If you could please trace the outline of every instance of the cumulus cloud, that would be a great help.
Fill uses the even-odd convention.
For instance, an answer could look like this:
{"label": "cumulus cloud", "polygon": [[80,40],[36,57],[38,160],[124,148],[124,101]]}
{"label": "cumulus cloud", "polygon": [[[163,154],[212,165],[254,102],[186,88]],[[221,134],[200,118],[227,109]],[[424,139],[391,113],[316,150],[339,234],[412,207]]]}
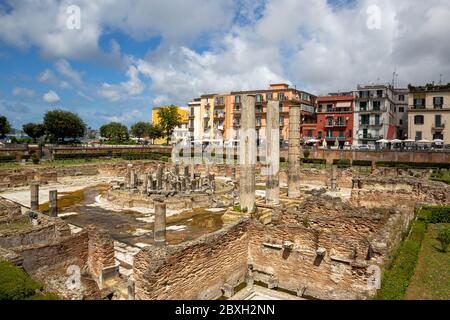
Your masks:
{"label": "cumulus cloud", "polygon": [[57,93],[52,90],[49,91],[43,95],[43,100],[48,103],[52,104],[56,103],[60,101],[60,99]]}
{"label": "cumulus cloud", "polygon": [[55,67],[56,69],[59,73],[67,78],[74,83],[78,85],[82,85],[82,78],[81,73],[80,73],[72,68],[70,64],[65,60],[64,59],[60,59],[55,63]]}
{"label": "cumulus cloud", "polygon": [[131,123],[137,120],[142,119],[143,115],[142,111],[141,111],[137,109],[134,109],[130,111],[123,112],[119,114],[108,113],[100,112],[95,113],[95,116],[100,117],[106,121],[110,122]]}

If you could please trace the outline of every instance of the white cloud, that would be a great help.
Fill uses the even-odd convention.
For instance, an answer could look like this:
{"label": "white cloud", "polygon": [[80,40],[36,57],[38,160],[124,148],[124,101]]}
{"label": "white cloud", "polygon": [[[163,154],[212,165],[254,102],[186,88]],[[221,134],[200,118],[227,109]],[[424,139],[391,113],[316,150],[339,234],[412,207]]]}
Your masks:
{"label": "white cloud", "polygon": [[48,69],[47,69],[38,75],[37,80],[40,82],[49,84],[55,86],[57,86],[63,89],[70,89],[72,86],[66,81],[60,79],[56,76],[52,70]]}
{"label": "white cloud", "polygon": [[63,59],[59,59],[55,64],[55,68],[59,73],[67,78],[74,83],[78,85],[82,85],[82,78],[81,74],[77,71],[73,69],[67,61]]}
{"label": "white cloud", "polygon": [[128,69],[127,73],[128,81],[115,85],[107,83],[104,83],[98,92],[99,95],[111,101],[111,102],[115,102],[128,99],[127,98],[140,95],[143,91],[145,87],[144,83],[140,80],[139,75],[139,71],[135,66],[131,65]]}
{"label": "white cloud", "polygon": [[25,88],[19,87],[15,87],[12,92],[12,95],[15,96],[24,96],[30,98],[34,97],[35,93],[33,90]]}
{"label": "white cloud", "polygon": [[60,99],[56,92],[55,92],[52,90],[51,90],[43,95],[43,100],[48,103],[52,104],[56,103],[60,101]]}

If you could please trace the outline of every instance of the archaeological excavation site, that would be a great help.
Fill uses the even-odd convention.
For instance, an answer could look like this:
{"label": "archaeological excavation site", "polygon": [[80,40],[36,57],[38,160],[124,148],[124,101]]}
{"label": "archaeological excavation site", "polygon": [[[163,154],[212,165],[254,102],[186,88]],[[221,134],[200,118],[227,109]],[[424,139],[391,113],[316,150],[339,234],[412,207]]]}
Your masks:
{"label": "archaeological excavation site", "polygon": [[[429,180],[430,170],[399,168],[379,168],[374,164],[366,170],[330,164],[322,168],[306,168],[301,166],[302,150],[297,126],[300,120],[299,106],[290,108],[290,129],[287,161],[280,162],[280,148],[277,137],[267,139],[266,161],[259,161],[252,135],[255,124],[254,111],[254,96],[243,97],[241,144],[237,150],[238,158],[234,163],[189,163],[173,154],[169,162],[150,160],[121,161],[67,166],[33,166],[0,170],[0,258],[21,269],[33,280],[42,284],[41,291],[68,300],[262,300],[368,300],[375,296],[386,269],[391,264],[395,252],[407,235],[419,209],[424,206],[445,206],[450,204],[450,185]],[[268,102],[267,132],[279,132],[278,105]]]}

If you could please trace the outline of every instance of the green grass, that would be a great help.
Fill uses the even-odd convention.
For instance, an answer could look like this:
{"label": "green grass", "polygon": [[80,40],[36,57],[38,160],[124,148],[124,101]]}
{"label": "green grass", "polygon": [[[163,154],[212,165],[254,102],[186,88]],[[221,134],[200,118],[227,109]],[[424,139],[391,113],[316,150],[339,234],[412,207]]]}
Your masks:
{"label": "green grass", "polygon": [[430,180],[434,181],[438,181],[450,184],[450,171],[448,170],[444,171],[435,171],[431,174],[430,179]]}
{"label": "green grass", "polygon": [[381,288],[374,297],[375,300],[403,300],[411,278],[414,274],[422,243],[426,233],[428,224],[427,221],[416,220],[412,224],[410,234],[400,246],[397,250],[390,265],[385,269],[382,281]]}
{"label": "green grass", "polygon": [[446,224],[430,224],[424,239],[416,269],[414,274],[407,289],[405,299],[412,300],[450,300],[450,250],[446,253],[442,252],[439,242],[436,238],[440,227],[450,227],[449,223]]}
{"label": "green grass", "polygon": [[54,300],[59,298],[55,295],[50,293],[42,293],[43,285],[33,280],[20,268],[13,265],[9,262],[0,260],[0,300]]}
{"label": "green grass", "polygon": [[30,223],[27,217],[26,217],[7,223],[5,222],[0,224],[0,231],[17,231],[22,229],[30,225]]}

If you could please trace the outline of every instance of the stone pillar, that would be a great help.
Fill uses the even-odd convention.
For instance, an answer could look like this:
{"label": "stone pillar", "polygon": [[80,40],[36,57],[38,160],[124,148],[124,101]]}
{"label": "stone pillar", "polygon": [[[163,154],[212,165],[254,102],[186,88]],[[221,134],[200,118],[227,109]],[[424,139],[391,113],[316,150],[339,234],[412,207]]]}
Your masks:
{"label": "stone pillar", "polygon": [[31,185],[30,183],[30,192],[31,196],[30,203],[30,209],[33,211],[38,211],[39,209],[39,183],[35,182],[34,181]]}
{"label": "stone pillar", "polygon": [[53,217],[57,217],[58,213],[57,198],[57,190],[53,190],[49,191],[49,216]]}
{"label": "stone pillar", "polygon": [[240,204],[241,210],[246,210],[248,214],[255,212],[255,198],[256,150],[255,111],[255,97],[253,96],[245,95],[241,97],[242,103],[241,124],[240,147],[240,152],[239,156],[240,164]]}
{"label": "stone pillar", "polygon": [[180,172],[180,167],[178,163],[176,163],[175,165],[174,172],[175,170],[175,175],[178,176],[179,176]]}
{"label": "stone pillar", "polygon": [[132,277],[129,277],[127,282],[128,300],[135,300],[135,288],[134,279],[133,281]]}
{"label": "stone pillar", "polygon": [[145,175],[141,175],[141,179],[143,180],[143,192],[144,194],[147,193],[148,185],[148,177],[145,173]]}
{"label": "stone pillar", "polygon": [[337,166],[333,165],[331,167],[331,190],[334,191],[337,189],[337,182],[336,171],[336,167]]}
{"label": "stone pillar", "polygon": [[154,232],[154,241],[156,246],[165,246],[166,242],[166,205],[162,199],[155,199],[154,202],[155,209]]}
{"label": "stone pillar", "polygon": [[279,166],[280,152],[279,148],[280,144],[279,133],[279,104],[275,101],[269,101],[267,104],[267,115],[266,134],[267,144],[266,153],[267,169],[266,192],[266,204],[273,205],[279,205]]}
{"label": "stone pillar", "polygon": [[288,162],[288,198],[296,198],[300,196],[300,131],[300,106],[296,105],[291,105],[289,108],[289,139]]}
{"label": "stone pillar", "polygon": [[157,187],[158,190],[161,190],[163,186],[163,167],[160,165],[158,165],[156,173],[156,177]]}
{"label": "stone pillar", "polygon": [[184,177],[188,178],[190,177],[190,173],[189,166],[185,166],[184,169]]}
{"label": "stone pillar", "polygon": [[126,188],[131,188],[131,177],[133,165],[132,164],[128,164],[127,166],[127,170],[125,180],[125,184]]}
{"label": "stone pillar", "polygon": [[134,169],[131,169],[130,172],[130,188],[132,189],[136,188],[136,174]]}

